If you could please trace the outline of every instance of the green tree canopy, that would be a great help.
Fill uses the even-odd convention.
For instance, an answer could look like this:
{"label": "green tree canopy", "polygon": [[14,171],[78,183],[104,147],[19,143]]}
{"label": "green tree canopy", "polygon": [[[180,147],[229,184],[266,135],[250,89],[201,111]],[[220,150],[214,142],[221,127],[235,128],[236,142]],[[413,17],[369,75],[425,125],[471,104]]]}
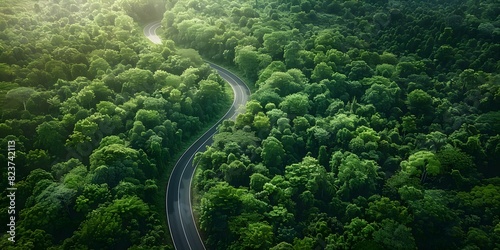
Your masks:
{"label": "green tree canopy", "polygon": [[6,94],[6,99],[11,102],[14,103],[18,103],[23,104],[24,110],[26,110],[26,106],[27,102],[32,95],[36,93],[36,92],[33,88],[27,87],[20,87],[9,90]]}
{"label": "green tree canopy", "polygon": [[442,171],[441,163],[433,152],[428,151],[422,150],[424,151],[419,151],[413,154],[405,161],[401,161],[401,166],[402,170],[407,172],[411,175],[415,175],[423,177],[425,172],[431,176],[439,175]]}
{"label": "green tree canopy", "polygon": [[271,136],[267,138],[262,142],[262,151],[261,156],[265,165],[271,168],[281,168],[284,160],[283,158],[285,154],[282,143],[277,139]]}
{"label": "green tree canopy", "polygon": [[338,170],[337,178],[334,183],[340,187],[336,193],[345,199],[354,198],[360,195],[368,195],[372,193],[377,189],[379,174],[378,172],[380,168],[377,163],[371,160],[366,160],[360,159],[357,155],[347,152],[341,160],[338,166],[334,165]]}
{"label": "green tree canopy", "polygon": [[433,105],[433,100],[431,96],[427,93],[424,91],[420,89],[416,89],[409,93],[407,97],[407,104],[409,109],[413,114],[417,115],[421,115],[428,114],[432,111]]}
{"label": "green tree canopy", "polygon": [[300,94],[296,93],[297,94],[292,94],[285,97],[283,101],[280,104],[280,109],[287,113],[288,114],[294,116],[302,116],[308,113],[309,109],[310,109],[310,105],[308,96],[304,94]]}

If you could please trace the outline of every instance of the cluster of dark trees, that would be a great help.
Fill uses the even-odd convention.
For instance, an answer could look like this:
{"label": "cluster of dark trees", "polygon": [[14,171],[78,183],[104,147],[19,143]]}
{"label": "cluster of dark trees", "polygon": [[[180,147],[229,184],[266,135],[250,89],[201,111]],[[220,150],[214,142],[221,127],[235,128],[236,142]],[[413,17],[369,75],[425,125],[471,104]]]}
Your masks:
{"label": "cluster of dark trees", "polygon": [[383,1],[306,0],[232,1],[227,0],[197,1],[168,1],[163,21],[166,37],[184,46],[197,49],[203,56],[238,68],[253,83],[254,93],[244,112],[234,121],[226,121],[220,126],[213,145],[194,160],[199,166],[195,186],[201,197],[197,208],[200,226],[209,249],[489,249],[500,248],[500,125],[500,18],[500,4],[495,0],[477,1]]}
{"label": "cluster of dark trees", "polygon": [[[160,1],[123,0],[119,1],[81,0],[22,1],[1,1],[0,6],[0,126],[1,163],[7,163],[7,141],[15,140],[16,156],[13,161],[16,165],[16,243],[10,242],[2,229],[0,243],[0,249],[172,249],[164,213],[164,188],[159,179],[167,179],[175,156],[182,147],[230,105],[229,95],[225,92],[224,81],[205,64],[198,53],[191,49],[177,49],[173,41],[166,41],[161,45],[153,45],[144,37],[138,22],[146,22],[151,16],[151,9],[165,5]],[[2,166],[0,209],[0,225],[9,224],[6,166]]]}

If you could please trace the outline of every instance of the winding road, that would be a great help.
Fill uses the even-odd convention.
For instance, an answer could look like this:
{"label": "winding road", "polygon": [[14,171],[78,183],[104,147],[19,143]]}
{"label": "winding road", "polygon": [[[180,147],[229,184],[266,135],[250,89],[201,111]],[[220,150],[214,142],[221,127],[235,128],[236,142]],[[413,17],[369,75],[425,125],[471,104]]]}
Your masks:
{"label": "winding road", "polygon": [[[170,176],[167,187],[166,198],[166,209],[169,228],[174,245],[176,249],[181,250],[187,249],[194,250],[199,250],[206,249],[197,228],[193,214],[191,200],[191,183],[196,167],[193,163],[194,156],[198,152],[203,152],[206,148],[206,146],[211,144],[213,135],[216,133],[217,126],[224,120],[229,119],[235,119],[241,107],[245,105],[250,94],[250,90],[241,79],[229,71],[213,63],[207,62],[210,66],[218,72],[220,76],[229,83],[234,93],[234,100],[232,105],[225,115],[186,150],[177,162]],[[160,21],[156,21],[145,26],[144,31],[144,35],[152,42],[156,44],[161,44],[161,39],[156,35],[156,31],[161,25]]]}

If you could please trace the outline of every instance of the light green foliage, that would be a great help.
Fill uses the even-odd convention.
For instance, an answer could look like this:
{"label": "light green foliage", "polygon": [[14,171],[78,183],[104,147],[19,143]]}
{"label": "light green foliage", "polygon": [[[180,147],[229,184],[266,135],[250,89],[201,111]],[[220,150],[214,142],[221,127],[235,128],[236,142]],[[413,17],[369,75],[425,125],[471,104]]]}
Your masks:
{"label": "light green foliage", "polygon": [[256,86],[259,86],[264,82],[275,72],[284,72],[286,71],[286,67],[284,63],[280,61],[273,61],[264,69],[259,73],[259,78],[257,82],[256,81]]}
{"label": "light green foliage", "polygon": [[149,110],[141,109],[139,110],[138,110],[135,116],[135,121],[140,121],[145,127],[146,128],[153,128],[156,126],[160,124],[161,117],[160,116],[159,112],[155,110]]}
{"label": "light green foliage", "polygon": [[153,81],[154,83],[153,75],[151,71],[137,68],[133,68],[121,73],[117,76],[118,80],[122,82],[122,92],[126,92],[130,94],[143,91],[151,91],[153,87]]}
{"label": "light green foliage", "polygon": [[258,192],[262,191],[265,183],[269,182],[270,179],[267,177],[259,173],[255,173],[250,176],[250,186],[251,190]]}
{"label": "light green foliage", "polygon": [[222,106],[222,102],[225,98],[225,96],[221,85],[215,81],[209,80],[203,80],[199,82],[199,90],[194,97],[193,101],[201,106],[203,114],[199,114],[203,118],[207,117],[211,118],[221,110]]}
{"label": "light green foliage", "polygon": [[423,198],[423,191],[413,186],[412,186],[405,185],[398,189],[398,192],[400,196],[403,201],[413,201],[418,200]]}
{"label": "light green foliage", "polygon": [[316,47],[321,46],[322,46],[326,49],[341,49],[342,47],[342,43],[344,39],[344,36],[338,32],[334,32],[331,30],[325,30],[315,38],[314,42],[316,46]]}
{"label": "light green foliage", "polygon": [[200,55],[196,50],[192,49],[178,49],[176,52],[177,55],[182,58],[188,60],[185,62],[189,63],[189,66],[193,67],[197,67],[201,66],[202,63],[203,65],[203,60]]}
{"label": "light green foliage", "polygon": [[276,31],[271,33],[263,35],[263,43],[265,51],[274,59],[281,59],[283,56],[283,52],[284,46],[288,44],[288,38],[289,40],[291,34],[289,32],[281,31]]}
{"label": "light green foliage", "polygon": [[307,129],[309,128],[310,124],[308,120],[302,116],[298,116],[293,119],[293,125],[294,131],[296,134],[300,134],[306,132]]}
{"label": "light green foliage", "polygon": [[365,126],[361,126],[356,129],[355,137],[350,141],[349,146],[351,151],[359,155],[364,156],[364,153],[370,153],[373,151],[377,150],[380,138],[376,131],[371,128]]}
{"label": "light green foliage", "polygon": [[331,133],[330,135],[329,131],[328,131],[323,128],[318,126],[316,126],[309,128],[307,131],[311,139],[311,135],[320,145],[323,145],[327,143],[330,138]]}
{"label": "light green foliage", "polygon": [[281,110],[292,116],[302,116],[308,113],[308,111],[310,108],[309,100],[307,95],[301,94],[293,94],[286,96],[279,106]]}
{"label": "light green foliage", "polygon": [[88,108],[90,108],[92,104],[92,102],[95,98],[95,95],[93,91],[88,90],[84,89],[85,90],[80,91],[76,97],[77,100],[81,106]]}
{"label": "light green foliage", "polygon": [[363,97],[362,96],[362,101],[372,104],[377,108],[377,111],[388,113],[393,107],[397,102],[399,98],[400,89],[397,84],[384,77],[375,76],[371,78],[364,78],[364,84],[370,86],[366,91]]}
{"label": "light green foliage", "polygon": [[391,78],[394,74],[395,72],[395,68],[393,65],[389,64],[379,64],[381,65],[377,65],[375,71],[376,75],[382,76],[387,78]]}
{"label": "light green foliage", "polygon": [[386,197],[380,197],[380,198],[368,204],[368,208],[365,213],[366,213],[367,217],[373,221],[381,222],[387,219],[393,220],[396,222],[403,224],[409,224],[412,220],[411,216],[407,208],[401,205],[399,201],[393,201]]}
{"label": "light green foliage", "polygon": [[431,176],[439,175],[442,171],[441,163],[433,152],[428,151],[422,150],[424,151],[419,151],[413,154],[405,161],[401,161],[401,167],[403,171],[405,171],[411,175],[415,175],[419,176],[424,174],[424,171]]}
{"label": "light green foliage", "polygon": [[369,223],[363,219],[357,218],[355,218],[350,221],[350,223],[345,225],[344,228],[344,232],[345,240],[351,245],[353,245],[357,243],[362,242],[371,238],[373,233],[374,233],[375,229],[372,224]]}
{"label": "light green foliage", "polygon": [[258,133],[262,135],[263,135],[269,130],[270,126],[270,120],[264,113],[260,112],[254,117],[253,126]]}
{"label": "light green foliage", "polygon": [[91,211],[97,208],[99,204],[109,201],[111,197],[111,194],[106,184],[97,185],[95,184],[86,184],[83,189],[83,193],[76,198],[75,210],[84,214],[86,214]]}
{"label": "light green foliage", "polygon": [[287,117],[287,113],[286,113],[280,109],[273,109],[267,112],[266,113],[266,114],[270,119],[271,124],[273,125],[277,124],[277,121],[281,118],[285,118]]}
{"label": "light green foliage", "polygon": [[302,193],[302,192],[307,190],[313,193],[319,192],[318,191],[321,179],[326,175],[325,168],[321,166],[317,160],[311,157],[306,157],[299,163],[290,165],[285,168],[285,178],[289,180],[290,186],[296,189],[298,193]]}
{"label": "light green foliage", "polygon": [[146,54],[141,54],[139,61],[137,63],[137,67],[141,69],[144,69],[149,70],[152,72],[154,72],[160,68],[164,59],[161,54],[157,53],[150,53]]}
{"label": "light green foliage", "polygon": [[91,61],[88,72],[89,77],[94,78],[101,76],[109,69],[110,69],[110,65],[109,64],[105,59],[101,58],[97,58]]}
{"label": "light green foliage", "polygon": [[76,190],[81,186],[88,182],[88,171],[86,167],[82,165],[78,165],[69,171],[69,173],[64,176],[62,180],[62,181],[67,187],[72,188]]}
{"label": "light green foliage", "polygon": [[295,93],[301,90],[301,88],[300,83],[295,81],[295,80],[289,73],[279,72],[274,72],[264,83],[263,87],[260,89],[270,89],[276,92],[282,97]]}
{"label": "light green foliage", "polygon": [[249,78],[253,79],[257,78],[257,74],[261,61],[259,57],[260,56],[253,46],[247,46],[243,47],[239,47],[235,49],[236,53],[236,55],[234,59],[235,64],[244,72],[245,76],[249,77]]}
{"label": "light green foliage", "polygon": [[[134,149],[129,148],[121,144],[111,144],[95,151],[90,156],[90,169],[94,174],[94,182],[98,184],[107,183],[110,187],[114,187],[121,180],[126,177],[135,178],[140,180],[145,178],[142,169],[142,167],[146,168],[151,166],[144,166],[140,159],[139,152]],[[112,175],[114,178],[105,177]]]}
{"label": "light green foliage", "polygon": [[417,130],[416,119],[415,115],[408,115],[410,116],[406,116],[402,117],[402,130],[406,133],[411,133],[416,131]]}
{"label": "light green foliage", "polygon": [[258,113],[262,111],[262,107],[260,103],[254,100],[250,100],[252,101],[247,102],[246,107],[246,112],[247,112],[253,115],[257,115]]}
{"label": "light green foliage", "polygon": [[318,64],[317,64],[312,73],[311,79],[316,81],[319,82],[324,79],[329,79],[333,73],[333,68],[325,63],[326,62],[322,62]]}
{"label": "light green foliage", "polygon": [[282,242],[280,243],[275,246],[269,249],[272,250],[292,250],[294,249],[292,245],[286,242]]}
{"label": "light green foliage", "polygon": [[274,237],[273,231],[271,226],[266,223],[258,222],[249,224],[243,234],[240,238],[241,245],[238,246],[246,248],[244,249],[264,249],[268,248],[272,245]]}
{"label": "light green foliage", "polygon": [[293,214],[288,211],[285,207],[279,206],[273,206],[271,211],[266,215],[274,220],[276,223],[285,224],[289,224],[293,222]]}
{"label": "light green foliage", "polygon": [[337,166],[334,162],[333,167],[338,169],[337,179],[335,180],[335,184],[339,187],[337,194],[344,199],[355,198],[359,195],[363,195],[365,196],[374,192],[377,187],[378,172],[380,168],[377,163],[371,160],[366,160],[360,159],[357,155],[349,153],[345,153]]}

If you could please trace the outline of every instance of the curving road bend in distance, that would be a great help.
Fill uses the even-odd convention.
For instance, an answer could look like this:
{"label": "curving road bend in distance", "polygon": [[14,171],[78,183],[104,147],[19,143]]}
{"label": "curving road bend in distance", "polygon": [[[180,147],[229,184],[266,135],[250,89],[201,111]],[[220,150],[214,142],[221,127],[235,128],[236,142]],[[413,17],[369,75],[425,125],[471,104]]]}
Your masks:
{"label": "curving road bend in distance", "polygon": [[160,26],[161,28],[161,21],[154,21],[156,22],[152,22],[146,25],[143,30],[144,35],[152,42],[156,44],[161,44],[161,40],[159,36],[157,34],[156,36],[156,31]]}
{"label": "curving road bend in distance", "polygon": [[[226,114],[186,150],[177,162],[173,169],[168,182],[166,196],[166,209],[169,228],[174,245],[176,249],[181,250],[187,249],[192,250],[197,250],[206,249],[197,228],[193,214],[191,200],[191,183],[196,168],[193,164],[194,155],[198,152],[203,152],[212,142],[212,138],[216,131],[217,127],[223,120],[230,119],[234,120],[239,112],[239,107],[244,106],[248,100],[250,94],[250,90],[242,80],[229,71],[213,63],[207,62],[211,67],[217,71],[219,75],[229,83],[234,93],[234,99],[231,107]],[[156,35],[156,31],[161,25],[159,21],[148,24],[144,29],[144,35],[155,44],[161,44],[160,38]]]}

